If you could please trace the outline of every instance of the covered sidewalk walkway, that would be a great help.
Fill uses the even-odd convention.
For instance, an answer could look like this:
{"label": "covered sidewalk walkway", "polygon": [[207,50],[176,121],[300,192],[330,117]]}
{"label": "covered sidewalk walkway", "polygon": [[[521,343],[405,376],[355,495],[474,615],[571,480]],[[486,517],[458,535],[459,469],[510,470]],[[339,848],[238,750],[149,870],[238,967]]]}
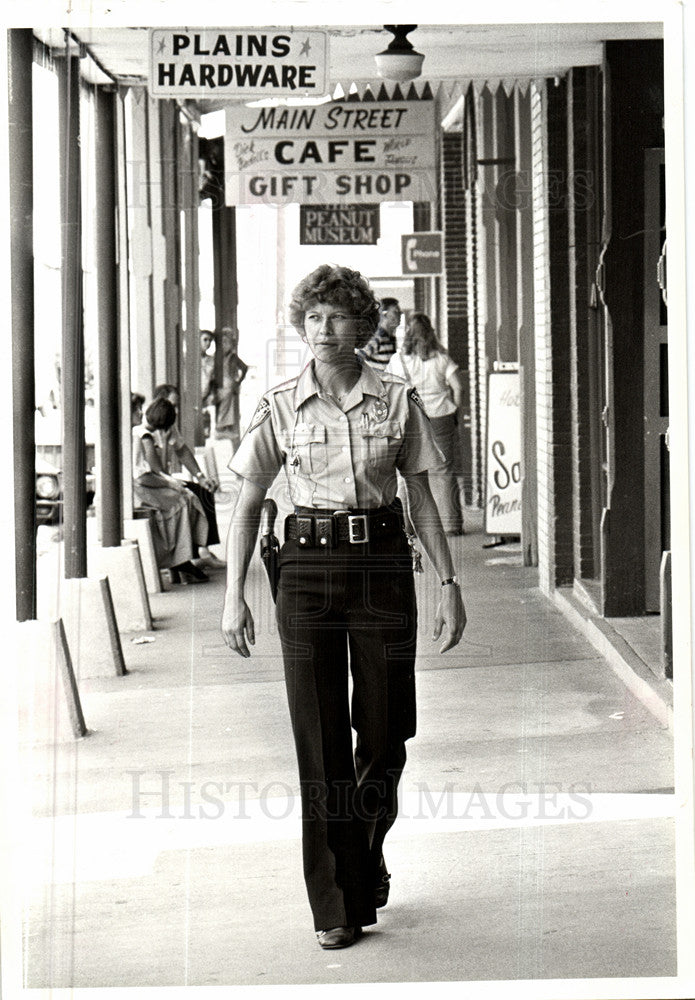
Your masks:
{"label": "covered sidewalk walkway", "polygon": [[402,784],[402,816],[387,842],[387,862],[393,877],[390,903],[356,946],[341,952],[322,952],[316,944],[302,880],[298,791],[278,644],[265,580],[258,562],[250,575],[249,600],[257,620],[257,643],[250,661],[231,656],[218,633],[224,574],[214,574],[210,583],[151,595],[154,630],[122,639],[128,675],[79,683],[89,737],[55,742],[24,692],[22,785],[31,791],[32,813],[26,829],[25,964],[28,987],[177,986],[674,976],[676,967],[672,734],[625,686],[594,649],[533,585],[535,571],[522,567],[519,547],[482,548],[486,539],[469,514],[469,534],[453,540],[470,622],[460,647],[440,657],[429,638],[436,587],[429,569],[418,581],[421,615],[418,673],[419,723]]}

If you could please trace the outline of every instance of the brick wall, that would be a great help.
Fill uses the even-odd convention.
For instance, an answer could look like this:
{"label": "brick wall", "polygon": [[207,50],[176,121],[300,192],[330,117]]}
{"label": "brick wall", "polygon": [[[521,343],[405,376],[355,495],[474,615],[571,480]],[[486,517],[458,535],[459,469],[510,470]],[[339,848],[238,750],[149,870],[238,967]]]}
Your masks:
{"label": "brick wall", "polygon": [[[569,166],[570,328],[571,332],[572,432],[574,555],[575,575],[584,580],[596,578],[600,568],[599,539],[601,446],[600,413],[603,407],[602,363],[597,309],[590,306],[600,243],[600,187],[596,113],[596,98],[600,88],[599,69],[592,68],[573,68],[568,77],[569,93],[568,112]],[[594,301],[598,306],[598,297],[594,288]]]}
{"label": "brick wall", "polygon": [[567,204],[566,83],[562,81],[550,92],[546,84],[532,84],[531,100],[532,159],[533,163],[532,194],[534,222],[534,306],[537,420],[539,586],[546,592],[573,580],[572,497],[572,434],[570,381],[569,270]]}
{"label": "brick wall", "polygon": [[466,282],[466,249],[467,237],[465,195],[463,187],[462,141],[460,132],[444,133],[442,135],[441,163],[443,206],[443,230],[446,290],[446,319],[448,352],[463,370],[468,368],[468,308]]}

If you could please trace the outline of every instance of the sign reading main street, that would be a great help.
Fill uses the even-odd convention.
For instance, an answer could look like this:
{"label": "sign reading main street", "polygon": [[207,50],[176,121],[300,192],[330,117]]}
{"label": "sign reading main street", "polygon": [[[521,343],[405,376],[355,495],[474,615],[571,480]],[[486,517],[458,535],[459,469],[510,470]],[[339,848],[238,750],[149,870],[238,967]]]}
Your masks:
{"label": "sign reading main street", "polygon": [[214,29],[177,29],[157,28],[150,31],[150,93],[156,97],[289,96],[324,95],[326,90],[327,35],[324,31],[272,28]]}
{"label": "sign reading main street", "polygon": [[436,199],[434,101],[412,102],[331,102],[310,107],[254,107],[232,106],[226,110],[225,169],[226,201],[228,205],[265,203],[334,204],[392,201],[431,201]]}

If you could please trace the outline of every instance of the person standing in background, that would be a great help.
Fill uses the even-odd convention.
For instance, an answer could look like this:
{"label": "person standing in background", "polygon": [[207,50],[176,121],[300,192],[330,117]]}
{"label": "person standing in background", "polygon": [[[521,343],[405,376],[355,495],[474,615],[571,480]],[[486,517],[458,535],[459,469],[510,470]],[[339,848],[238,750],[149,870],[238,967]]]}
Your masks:
{"label": "person standing in background", "polygon": [[439,342],[429,317],[423,313],[416,312],[411,315],[406,330],[402,349],[394,355],[386,370],[403,377],[417,390],[431,424],[435,440],[444,457],[444,466],[431,470],[430,481],[431,489],[439,510],[443,526],[448,535],[463,534],[463,521],[457,475],[460,460],[459,417],[464,388],[460,370]]}
{"label": "person standing in background", "polygon": [[240,440],[240,421],[239,388],[248,371],[248,365],[237,355],[238,333],[233,329],[225,326],[222,330],[222,368],[223,372],[222,385],[217,392],[216,411],[216,437],[221,438],[229,438],[232,443],[232,453],[238,448]]}
{"label": "person standing in background", "polygon": [[374,334],[364,346],[357,351],[359,357],[377,370],[383,372],[396,350],[396,331],[401,321],[401,311],[398,299],[387,297],[380,301],[379,325]]}
{"label": "person standing in background", "polygon": [[214,341],[214,334],[208,330],[200,330],[200,344],[201,408],[203,415],[203,429],[204,437],[209,438],[211,431],[211,417],[210,408],[215,406],[217,399],[217,383],[215,377],[215,355],[208,353]]}

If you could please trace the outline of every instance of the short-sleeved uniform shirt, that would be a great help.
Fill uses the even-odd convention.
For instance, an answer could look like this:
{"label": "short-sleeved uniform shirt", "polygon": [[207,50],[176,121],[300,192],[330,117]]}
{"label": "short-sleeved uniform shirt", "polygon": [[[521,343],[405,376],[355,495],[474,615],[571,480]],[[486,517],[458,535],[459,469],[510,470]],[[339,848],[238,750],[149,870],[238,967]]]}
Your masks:
{"label": "short-sleeved uniform shirt", "polygon": [[290,499],[295,506],[332,510],[344,508],[372,509],[390,504],[396,496],[396,469],[404,474],[414,474],[439,466],[443,458],[433,438],[430,424],[415,391],[400,377],[387,373],[378,373],[364,364],[358,380],[339,406],[331,397],[321,392],[312,361],[298,376],[268,391],[262,398],[229,467],[233,472],[267,489],[283,465],[287,477]]}

